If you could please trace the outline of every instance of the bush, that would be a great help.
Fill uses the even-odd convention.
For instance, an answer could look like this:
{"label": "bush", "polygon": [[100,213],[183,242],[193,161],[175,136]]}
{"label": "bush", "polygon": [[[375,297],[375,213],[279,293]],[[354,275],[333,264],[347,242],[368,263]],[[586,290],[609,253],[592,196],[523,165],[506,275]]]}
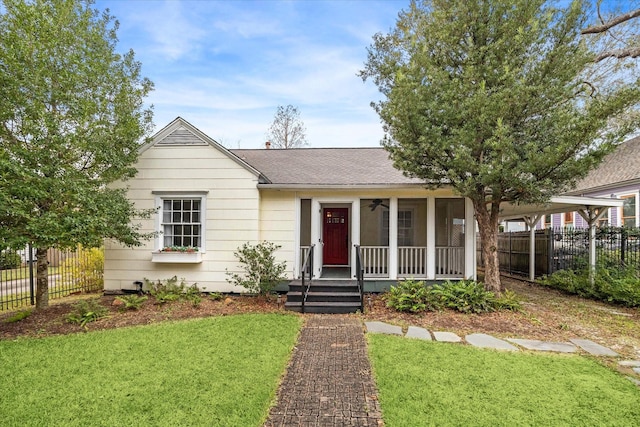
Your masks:
{"label": "bush", "polygon": [[443,284],[439,285],[434,285],[431,292],[435,293],[446,307],[465,313],[482,313],[495,311],[498,306],[496,298],[494,293],[485,289],[483,284],[473,281],[467,281],[463,280],[458,282],[447,281]]}
{"label": "bush", "polygon": [[408,311],[414,313],[421,312],[426,310],[433,311],[439,310],[442,307],[437,298],[432,294],[423,281],[417,281],[413,279],[408,279],[401,282],[396,286],[392,286],[387,294],[383,295],[388,307],[393,308],[398,311],[404,312]]}
{"label": "bush", "polygon": [[79,324],[83,327],[86,327],[86,324],[107,316],[108,312],[107,308],[101,305],[97,299],[91,299],[87,300],[82,300],[75,304],[72,312],[67,315],[66,320],[71,323]]}
{"label": "bush", "polygon": [[282,246],[266,241],[253,245],[248,242],[237,249],[234,254],[241,264],[240,267],[244,270],[244,274],[233,273],[227,272],[227,281],[232,284],[246,288],[249,292],[264,295],[269,293],[281,282],[287,280],[284,274],[286,267],[286,262],[278,263],[275,260],[274,252]]}
{"label": "bush", "polygon": [[123,306],[122,305],[123,310],[137,310],[141,308],[144,302],[148,299],[146,296],[141,296],[132,294],[130,295],[119,296],[115,298],[122,302]]}
{"label": "bush", "polygon": [[5,270],[19,268],[22,264],[22,260],[20,256],[16,251],[10,250],[0,251],[0,270]]}
{"label": "bush", "polygon": [[104,248],[84,248],[79,244],[75,255],[65,260],[60,267],[61,273],[65,280],[70,280],[74,287],[81,288],[84,292],[99,291],[103,289],[104,285]]}
{"label": "bush", "polygon": [[5,323],[14,323],[22,320],[28,317],[32,314],[32,310],[23,310],[15,313],[11,316],[5,320]]}
{"label": "bush", "polygon": [[144,279],[146,289],[156,300],[159,304],[163,304],[169,302],[181,300],[186,301],[190,301],[194,306],[198,306],[201,302],[201,292],[196,283],[195,285],[188,286],[183,278],[179,284],[176,275],[171,278],[163,281],[159,280],[155,282]]}

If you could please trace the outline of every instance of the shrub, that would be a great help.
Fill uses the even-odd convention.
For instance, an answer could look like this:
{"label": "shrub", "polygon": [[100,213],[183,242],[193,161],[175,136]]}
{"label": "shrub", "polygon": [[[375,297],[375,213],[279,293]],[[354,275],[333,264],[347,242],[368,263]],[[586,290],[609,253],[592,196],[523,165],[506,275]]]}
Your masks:
{"label": "shrub", "polygon": [[214,292],[209,294],[209,298],[214,301],[218,301],[224,299],[224,295],[222,293]]}
{"label": "shrub", "polygon": [[22,260],[20,256],[16,251],[10,250],[0,251],[0,270],[3,270],[19,268],[22,264]]}
{"label": "shrub", "polygon": [[478,282],[461,280],[463,281],[456,282],[446,281],[444,284],[432,286],[432,290],[446,307],[465,313],[482,313],[495,311],[498,305],[496,298],[494,293],[486,290],[483,284]]}
{"label": "shrub", "polygon": [[517,312],[521,310],[522,306],[520,301],[517,296],[513,291],[506,289],[501,296],[496,299],[496,310],[505,310]]}
{"label": "shrub", "polygon": [[100,303],[97,299],[90,299],[88,300],[81,300],[74,305],[72,312],[67,315],[66,320],[71,323],[79,324],[83,327],[86,327],[86,324],[107,316],[109,310]]}
{"label": "shrub", "polygon": [[408,279],[400,282],[397,286],[392,286],[389,292],[383,296],[386,301],[388,307],[394,308],[395,310],[404,312],[406,311],[414,313],[421,312],[426,310],[435,311],[441,308],[438,299],[432,294],[423,281],[419,281],[412,279]]}
{"label": "shrub", "polygon": [[59,268],[65,280],[71,281],[74,286],[79,287],[86,292],[103,290],[104,284],[104,248],[84,248],[79,244],[74,256],[66,259]]}
{"label": "shrub", "polygon": [[201,292],[196,283],[194,285],[188,286],[183,278],[179,284],[178,281],[177,276],[173,276],[172,278],[164,280],[158,280],[154,282],[144,279],[145,285],[149,292],[156,300],[159,304],[163,304],[167,302],[178,301],[178,300],[189,301],[195,306],[199,305],[201,301]]}
{"label": "shrub", "polygon": [[144,302],[148,299],[146,296],[141,296],[132,294],[130,295],[119,296],[115,298],[123,303],[123,307],[122,305],[123,310],[137,310],[141,308]]}
{"label": "shrub", "polygon": [[232,273],[227,270],[227,281],[232,284],[246,288],[249,292],[264,295],[269,293],[281,282],[287,279],[284,273],[286,269],[286,262],[278,263],[275,260],[274,252],[282,247],[270,242],[265,241],[252,246],[248,241],[240,247],[233,253],[241,264],[240,267],[244,270],[244,274]]}

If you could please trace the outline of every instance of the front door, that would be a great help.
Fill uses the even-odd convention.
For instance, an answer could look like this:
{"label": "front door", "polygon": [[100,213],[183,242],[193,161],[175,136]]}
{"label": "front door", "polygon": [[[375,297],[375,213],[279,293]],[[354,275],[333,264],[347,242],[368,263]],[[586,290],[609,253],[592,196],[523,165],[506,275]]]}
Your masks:
{"label": "front door", "polygon": [[323,213],[323,265],[348,265],[349,252],[348,237],[349,226],[348,215],[348,208],[324,208]]}

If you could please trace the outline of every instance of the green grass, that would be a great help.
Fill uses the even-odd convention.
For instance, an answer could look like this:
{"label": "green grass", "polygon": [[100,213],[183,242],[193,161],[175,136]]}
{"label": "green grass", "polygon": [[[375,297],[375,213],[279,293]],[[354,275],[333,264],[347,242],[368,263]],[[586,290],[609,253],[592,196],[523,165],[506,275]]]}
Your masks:
{"label": "green grass", "polygon": [[297,316],[248,314],[194,320],[65,336],[0,342],[0,423],[4,426],[125,426],[143,425],[164,426],[260,426],[266,418],[301,324]]}
{"label": "green grass", "polygon": [[381,335],[369,335],[369,349],[386,427],[409,426],[530,426],[534,425],[557,426],[577,426],[594,425],[621,426],[640,425],[640,392],[635,385],[617,373],[584,356],[551,354],[511,353],[479,349],[468,346],[428,342]]}

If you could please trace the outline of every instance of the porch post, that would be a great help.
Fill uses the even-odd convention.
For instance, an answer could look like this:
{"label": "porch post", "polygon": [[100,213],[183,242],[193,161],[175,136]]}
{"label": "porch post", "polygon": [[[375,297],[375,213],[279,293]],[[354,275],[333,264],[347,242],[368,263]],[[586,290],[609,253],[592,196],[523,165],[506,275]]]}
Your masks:
{"label": "porch post", "polygon": [[477,268],[476,239],[476,231],[474,209],[472,201],[465,197],[465,272],[464,274],[466,279],[477,280]]}
{"label": "porch post", "polygon": [[311,244],[315,244],[313,268],[313,277],[319,277],[321,270],[323,259],[322,261],[323,245],[321,235],[322,215],[321,206],[318,200],[312,198],[311,205]]}
{"label": "porch post", "polygon": [[427,280],[435,280],[436,246],[436,240],[435,236],[436,232],[435,227],[436,222],[435,217],[435,197],[428,197],[427,200],[427,268]]}
{"label": "porch post", "polygon": [[394,196],[390,198],[389,211],[389,273],[389,279],[396,280],[398,271],[398,236],[398,198]]}
{"label": "porch post", "polygon": [[593,286],[595,278],[596,261],[595,228],[597,221],[603,217],[606,212],[608,212],[608,207],[596,206],[585,206],[585,208],[578,209],[578,213],[587,221],[589,228],[589,283]]}
{"label": "porch post", "polygon": [[295,211],[294,242],[294,259],[293,274],[293,278],[299,278],[301,274],[300,270],[301,266],[301,243],[300,239],[301,229],[301,200],[298,194],[296,192],[295,197],[295,203],[294,207]]}
{"label": "porch post", "polygon": [[356,199],[352,201],[351,228],[351,263],[350,261],[351,269],[351,277],[356,277],[356,250],[355,245],[360,245],[360,199]]}

